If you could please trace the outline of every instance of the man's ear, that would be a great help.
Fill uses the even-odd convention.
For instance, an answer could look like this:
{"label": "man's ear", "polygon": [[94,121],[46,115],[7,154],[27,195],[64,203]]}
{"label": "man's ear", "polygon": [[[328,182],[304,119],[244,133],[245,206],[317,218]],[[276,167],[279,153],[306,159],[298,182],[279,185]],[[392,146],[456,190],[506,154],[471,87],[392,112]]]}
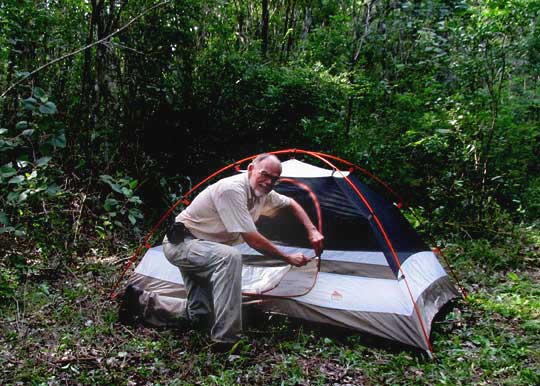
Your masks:
{"label": "man's ear", "polygon": [[247,168],[247,171],[250,172],[252,171],[254,167],[253,163],[250,163]]}

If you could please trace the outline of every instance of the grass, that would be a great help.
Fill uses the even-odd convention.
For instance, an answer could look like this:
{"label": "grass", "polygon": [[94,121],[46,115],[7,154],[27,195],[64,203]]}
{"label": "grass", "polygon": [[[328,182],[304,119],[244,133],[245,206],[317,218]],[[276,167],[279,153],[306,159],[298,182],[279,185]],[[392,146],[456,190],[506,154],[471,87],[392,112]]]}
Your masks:
{"label": "grass", "polygon": [[526,251],[513,266],[490,271],[472,245],[450,247],[448,252],[463,283],[470,292],[469,301],[456,303],[443,318],[435,323],[432,338],[437,360],[432,361],[416,352],[373,344],[373,340],[363,335],[351,332],[331,333],[327,327],[309,325],[283,317],[273,316],[248,325],[238,355],[214,354],[208,350],[209,341],[205,334],[143,327],[127,327],[117,323],[117,303],[108,299],[108,292],[118,268],[104,260],[76,264],[53,277],[30,278],[18,288],[18,293],[0,308],[0,385],[328,385],[540,385],[540,271],[538,256],[539,243],[535,241],[523,247]]}

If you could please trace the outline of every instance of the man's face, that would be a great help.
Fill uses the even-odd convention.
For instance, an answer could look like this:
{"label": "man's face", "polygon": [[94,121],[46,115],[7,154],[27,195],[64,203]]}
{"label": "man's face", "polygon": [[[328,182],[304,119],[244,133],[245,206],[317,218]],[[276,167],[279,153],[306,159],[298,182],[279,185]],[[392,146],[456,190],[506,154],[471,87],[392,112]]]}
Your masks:
{"label": "man's face", "polygon": [[272,157],[268,157],[261,161],[256,165],[250,164],[248,167],[248,177],[250,185],[256,197],[260,197],[269,193],[274,187],[281,174],[281,163],[276,159]]}

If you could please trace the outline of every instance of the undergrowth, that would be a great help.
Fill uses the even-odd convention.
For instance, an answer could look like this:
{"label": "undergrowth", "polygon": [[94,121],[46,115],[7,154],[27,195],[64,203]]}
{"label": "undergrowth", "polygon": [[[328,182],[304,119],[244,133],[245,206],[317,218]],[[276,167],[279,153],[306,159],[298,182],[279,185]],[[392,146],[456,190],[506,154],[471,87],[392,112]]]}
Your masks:
{"label": "undergrowth", "polygon": [[121,264],[113,258],[97,255],[76,258],[61,272],[28,278],[18,285],[14,294],[2,304],[0,342],[0,384],[7,385],[359,385],[477,385],[486,384],[509,385],[540,385],[540,279],[538,234],[528,229],[528,243],[497,245],[489,252],[499,254],[510,262],[503,267],[491,264],[483,241],[461,243],[447,248],[446,252],[469,295],[468,300],[454,303],[445,315],[435,322],[431,338],[436,356],[434,361],[414,350],[392,346],[362,334],[309,324],[279,316],[261,316],[248,322],[244,338],[236,355],[216,354],[209,351],[209,338],[201,332],[122,326],[117,321],[117,303],[107,296]]}

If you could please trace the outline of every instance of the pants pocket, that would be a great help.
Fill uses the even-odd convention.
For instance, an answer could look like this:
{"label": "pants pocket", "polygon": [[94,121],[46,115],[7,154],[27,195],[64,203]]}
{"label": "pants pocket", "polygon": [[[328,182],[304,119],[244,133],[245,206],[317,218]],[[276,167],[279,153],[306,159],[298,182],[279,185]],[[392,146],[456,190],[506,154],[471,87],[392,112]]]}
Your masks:
{"label": "pants pocket", "polygon": [[189,242],[184,242],[176,244],[168,242],[166,242],[162,244],[163,246],[163,251],[165,256],[170,263],[176,266],[182,265],[182,263],[186,261],[186,256],[189,250]]}
{"label": "pants pocket", "polygon": [[200,243],[192,243],[195,245],[191,245],[185,248],[185,253],[184,258],[181,262],[195,267],[200,267],[208,265],[209,261],[209,251],[205,248],[201,248],[201,245],[196,245]]}

